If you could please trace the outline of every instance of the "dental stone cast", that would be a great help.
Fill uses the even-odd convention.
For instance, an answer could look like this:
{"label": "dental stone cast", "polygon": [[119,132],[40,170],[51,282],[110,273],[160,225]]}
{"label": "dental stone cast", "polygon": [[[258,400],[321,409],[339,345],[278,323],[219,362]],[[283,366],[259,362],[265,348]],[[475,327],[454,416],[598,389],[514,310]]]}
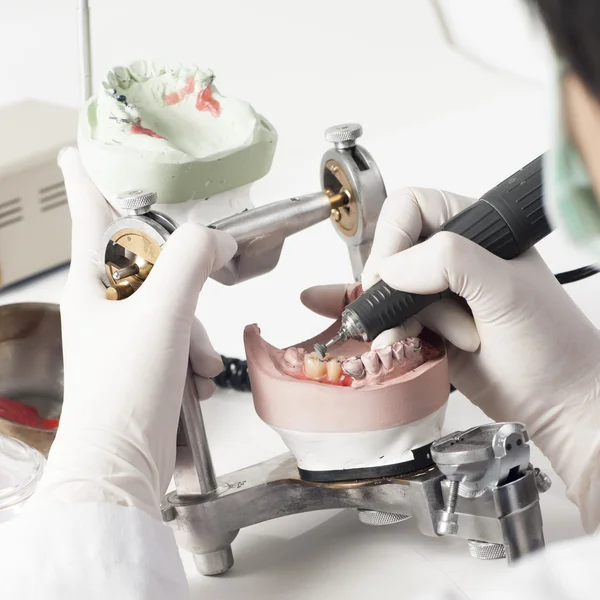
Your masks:
{"label": "dental stone cast", "polygon": [[94,182],[109,201],[125,190],[142,188],[157,191],[161,204],[203,199],[250,183],[265,175],[270,168],[277,138],[273,127],[244,100],[223,96],[215,86],[213,73],[193,66],[155,61],[138,61],[126,67],[116,67],[107,73],[101,90],[88,101],[80,116],[78,141],[84,164]]}

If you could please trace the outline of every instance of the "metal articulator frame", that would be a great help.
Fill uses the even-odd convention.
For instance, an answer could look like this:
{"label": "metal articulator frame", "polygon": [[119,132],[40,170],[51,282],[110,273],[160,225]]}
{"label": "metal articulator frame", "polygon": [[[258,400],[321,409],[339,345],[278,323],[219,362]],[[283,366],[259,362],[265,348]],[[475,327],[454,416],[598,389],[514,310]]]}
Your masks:
{"label": "metal articulator frame", "polygon": [[[242,528],[280,517],[318,510],[349,508],[396,515],[408,515],[415,519],[420,533],[436,538],[439,515],[447,500],[448,486],[443,485],[445,477],[436,466],[408,476],[333,483],[313,483],[301,480],[293,455],[287,454],[218,478],[216,490],[204,495],[185,495],[175,492],[166,497],[162,508],[164,520],[173,527],[178,544],[195,555],[196,563],[201,573],[213,575],[219,572],[207,572],[205,558],[225,552],[230,555],[230,544]],[[456,508],[459,524],[456,537],[502,546],[510,562],[544,546],[539,496],[532,468],[528,467],[517,480],[473,498],[459,498]]]}

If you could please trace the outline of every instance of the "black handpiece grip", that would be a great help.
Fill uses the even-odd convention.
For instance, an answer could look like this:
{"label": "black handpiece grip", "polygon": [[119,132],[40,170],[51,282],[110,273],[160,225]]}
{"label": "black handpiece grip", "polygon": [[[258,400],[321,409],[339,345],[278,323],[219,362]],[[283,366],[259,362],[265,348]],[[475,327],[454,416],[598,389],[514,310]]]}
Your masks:
{"label": "black handpiece grip", "polygon": [[[465,237],[501,258],[512,259],[531,247],[549,234],[551,230],[543,209],[542,196],[542,157],[540,156],[494,188],[483,195],[481,199],[445,223],[439,230],[452,232]],[[345,308],[361,324],[367,341],[371,341],[382,332],[402,324],[409,318],[440,299],[454,296],[449,290],[438,294],[426,295],[413,294],[396,290],[381,280]]]}
{"label": "black handpiece grip", "polygon": [[439,231],[447,231],[455,233],[470,240],[499,257],[508,260],[514,258],[530,248],[550,233],[551,229],[544,213],[542,191],[542,157],[540,156],[517,172],[483,195],[480,200],[456,215],[440,227]]}
{"label": "black handpiece grip", "polygon": [[354,318],[360,322],[367,337],[365,341],[371,341],[382,332],[402,324],[406,319],[420,312],[425,308],[446,296],[452,296],[450,292],[427,295],[422,295],[404,292],[391,288],[386,282],[379,281],[346,307],[346,311],[354,313]]}

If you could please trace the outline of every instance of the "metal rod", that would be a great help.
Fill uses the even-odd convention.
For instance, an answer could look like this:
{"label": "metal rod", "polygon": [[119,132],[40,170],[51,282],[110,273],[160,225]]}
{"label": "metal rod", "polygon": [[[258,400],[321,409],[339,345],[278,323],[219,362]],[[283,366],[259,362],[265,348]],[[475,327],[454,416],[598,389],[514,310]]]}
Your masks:
{"label": "metal rod", "polygon": [[192,465],[179,464],[176,473],[176,483],[179,491],[179,485],[177,479],[177,471],[186,470],[184,494],[207,494],[217,489],[217,483],[203,420],[201,408],[191,367],[189,365],[186,380],[182,404],[182,424],[187,445],[178,447],[178,463],[180,463],[179,453],[186,463],[190,457],[193,461],[193,473],[189,473]]}
{"label": "metal rod", "polygon": [[79,56],[80,60],[80,72],[83,100],[84,103],[92,96],[92,77],[91,54],[90,26],[89,9],[88,0],[79,0],[78,9]]}
{"label": "metal rod", "polygon": [[372,242],[366,242],[357,246],[354,245],[348,246],[348,249],[353,275],[356,282],[360,281],[362,273],[372,248]]}
{"label": "metal rod", "polygon": [[139,266],[134,263],[129,266],[114,270],[112,274],[114,279],[118,281],[125,278],[133,275],[137,275],[139,272]]}

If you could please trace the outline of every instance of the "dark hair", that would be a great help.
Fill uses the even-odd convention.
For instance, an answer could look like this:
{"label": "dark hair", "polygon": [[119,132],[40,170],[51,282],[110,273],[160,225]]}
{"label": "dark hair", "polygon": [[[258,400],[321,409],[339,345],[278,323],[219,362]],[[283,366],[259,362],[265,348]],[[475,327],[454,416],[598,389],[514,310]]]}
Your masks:
{"label": "dark hair", "polygon": [[557,54],[566,61],[571,70],[580,78],[582,82],[595,97],[600,101],[600,0],[526,0],[527,4],[535,9],[542,19],[549,33],[551,41]]}

